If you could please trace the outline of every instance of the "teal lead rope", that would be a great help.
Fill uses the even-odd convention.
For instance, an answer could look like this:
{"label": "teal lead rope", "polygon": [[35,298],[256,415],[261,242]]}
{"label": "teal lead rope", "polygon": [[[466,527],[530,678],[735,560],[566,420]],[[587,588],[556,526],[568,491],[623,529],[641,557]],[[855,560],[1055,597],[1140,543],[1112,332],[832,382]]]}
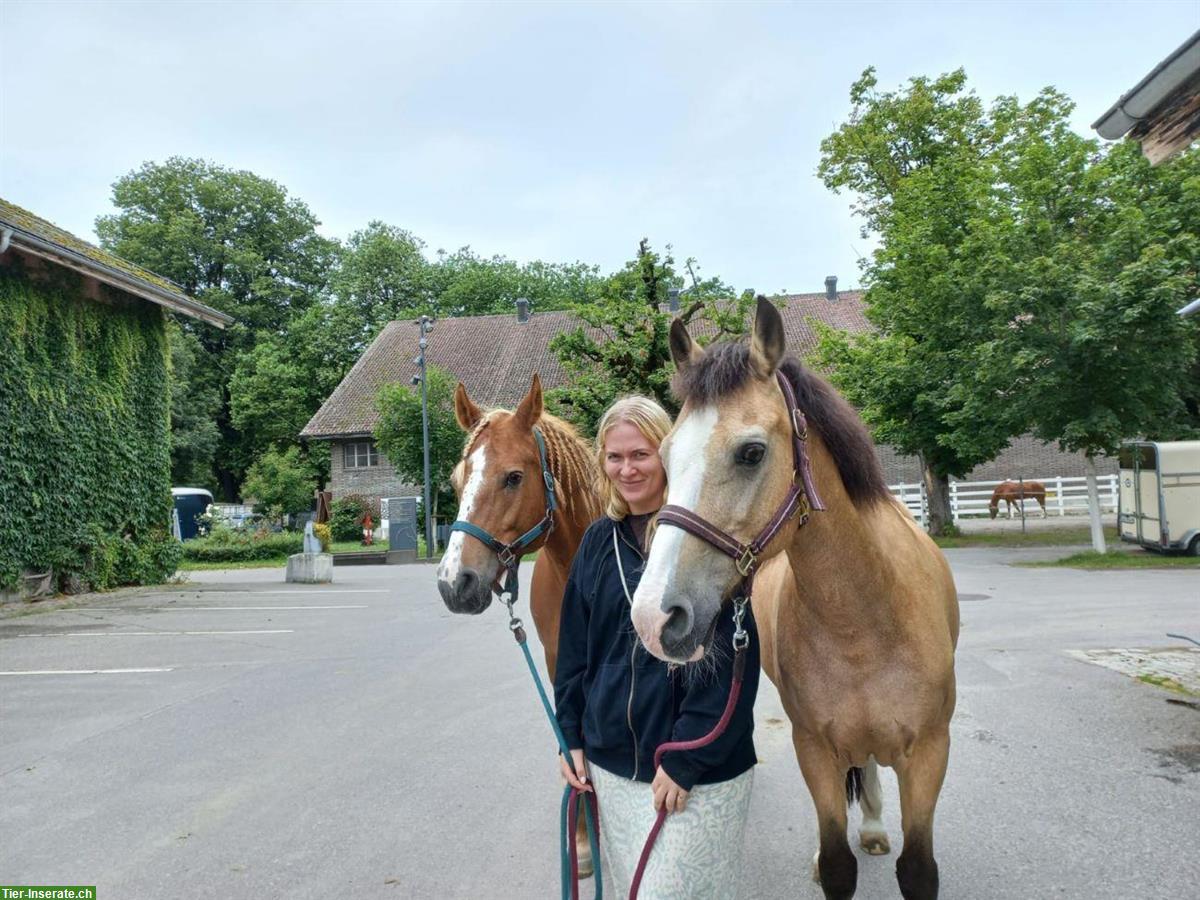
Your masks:
{"label": "teal lead rope", "polygon": [[[590,798],[583,793],[583,803],[578,803],[581,793],[567,784],[564,790],[561,806],[560,853],[561,891],[562,900],[578,900],[579,892],[578,876],[574,862],[574,838],[578,822],[579,806],[584,811],[593,863],[596,900],[602,900],[603,892],[598,835],[598,812],[593,791]],[[550,723],[564,759],[570,766],[573,760],[527,644],[527,637],[521,621],[513,612],[513,599],[510,593],[502,598],[508,607],[510,618],[509,627],[523,653],[546,715]]]}

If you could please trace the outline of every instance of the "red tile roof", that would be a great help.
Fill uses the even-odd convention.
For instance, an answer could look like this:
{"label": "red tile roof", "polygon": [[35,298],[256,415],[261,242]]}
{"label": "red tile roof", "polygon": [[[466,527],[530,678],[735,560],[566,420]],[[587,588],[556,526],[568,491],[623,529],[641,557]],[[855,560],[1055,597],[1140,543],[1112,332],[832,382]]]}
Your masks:
{"label": "red tile roof", "polygon": [[[547,349],[550,338],[581,323],[571,312],[533,313],[527,322],[519,323],[514,314],[439,319],[428,336],[427,362],[448,371],[465,384],[474,401],[486,407],[513,407],[528,390],[531,373],[537,371],[546,389],[562,385],[567,378],[556,356]],[[372,434],[378,418],[374,400],[384,384],[399,381],[407,384],[417,369],[412,361],[417,353],[418,325],[411,321],[393,321],[387,325],[300,433],[303,438],[325,439]],[[816,337],[809,323],[812,318],[848,332],[869,329],[860,292],[839,292],[837,302],[828,301],[824,293],[787,295],[782,312],[789,348],[803,357],[816,346]]]}

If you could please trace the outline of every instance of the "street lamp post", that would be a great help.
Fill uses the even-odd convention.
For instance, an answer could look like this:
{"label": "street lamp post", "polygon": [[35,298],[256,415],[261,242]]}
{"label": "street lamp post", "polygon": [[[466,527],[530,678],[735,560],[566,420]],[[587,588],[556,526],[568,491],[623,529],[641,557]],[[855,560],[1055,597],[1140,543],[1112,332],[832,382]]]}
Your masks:
{"label": "street lamp post", "polygon": [[427,558],[432,559],[434,555],[434,540],[431,504],[431,487],[428,408],[427,402],[426,369],[425,351],[427,347],[427,333],[432,329],[433,319],[423,314],[419,320],[420,333],[419,342],[419,354],[416,361],[419,368],[419,375],[415,376],[414,381],[419,380],[421,387],[424,482],[423,488]]}

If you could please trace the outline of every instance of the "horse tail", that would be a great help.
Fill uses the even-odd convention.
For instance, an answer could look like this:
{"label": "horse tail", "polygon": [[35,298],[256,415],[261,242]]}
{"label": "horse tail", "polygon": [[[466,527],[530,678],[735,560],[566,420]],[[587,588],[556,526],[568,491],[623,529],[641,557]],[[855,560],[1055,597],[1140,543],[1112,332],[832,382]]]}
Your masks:
{"label": "horse tail", "polygon": [[863,769],[860,767],[852,767],[847,771],[846,780],[846,795],[848,805],[852,805],[860,800],[863,792]]}

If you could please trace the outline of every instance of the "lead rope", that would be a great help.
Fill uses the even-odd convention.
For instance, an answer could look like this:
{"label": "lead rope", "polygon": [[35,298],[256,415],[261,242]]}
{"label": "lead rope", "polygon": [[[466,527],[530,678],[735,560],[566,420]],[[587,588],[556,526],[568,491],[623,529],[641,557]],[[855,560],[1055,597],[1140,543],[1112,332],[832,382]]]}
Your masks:
{"label": "lead rope", "polygon": [[[673,751],[688,751],[701,748],[712,743],[724,733],[728,726],[740,695],[746,664],[746,652],[749,642],[749,635],[743,624],[752,584],[752,576],[744,586],[743,596],[734,600],[734,614],[735,632],[731,641],[735,652],[730,690],[725,708],[718,722],[710,732],[700,738],[688,741],[669,741],[662,744],[655,750],[654,765],[657,772],[664,754]],[[650,855],[667,816],[665,804],[658,812],[655,822],[645,842],[631,885],[629,900],[637,900],[641,884]]]}
{"label": "lead rope", "polygon": [[[579,881],[577,851],[575,839],[580,805],[579,796],[584,795],[583,809],[587,826],[594,870],[596,900],[603,898],[599,843],[599,817],[597,801],[594,791],[582,792],[567,784],[562,799],[560,818],[560,879],[562,900],[579,900]],[[573,760],[528,646],[526,633],[520,618],[515,615],[514,608],[518,590],[517,561],[507,569],[505,588],[500,598],[509,610],[509,627],[523,654],[543,707],[565,760],[571,765]]]}

